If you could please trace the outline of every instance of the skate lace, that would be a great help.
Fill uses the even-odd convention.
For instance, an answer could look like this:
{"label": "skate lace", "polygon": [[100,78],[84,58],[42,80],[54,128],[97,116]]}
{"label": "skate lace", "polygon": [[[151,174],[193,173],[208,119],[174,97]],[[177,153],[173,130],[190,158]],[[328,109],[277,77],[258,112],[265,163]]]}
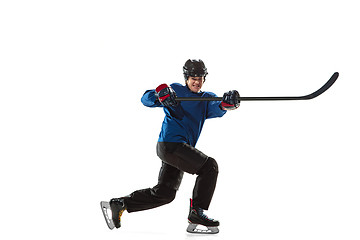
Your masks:
{"label": "skate lace", "polygon": [[210,221],[214,220],[213,219],[208,217],[204,212],[205,211],[201,208],[199,208],[198,211],[198,213],[200,217]]}

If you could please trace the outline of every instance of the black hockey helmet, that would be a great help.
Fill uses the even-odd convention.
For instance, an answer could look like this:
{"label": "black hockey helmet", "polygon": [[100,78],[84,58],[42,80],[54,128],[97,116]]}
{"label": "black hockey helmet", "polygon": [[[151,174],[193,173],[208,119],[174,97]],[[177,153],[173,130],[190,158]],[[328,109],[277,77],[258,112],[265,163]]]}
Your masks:
{"label": "black hockey helmet", "polygon": [[205,78],[208,73],[204,63],[201,59],[195,60],[197,59],[191,59],[193,60],[188,59],[183,67],[183,71],[184,77],[186,82],[187,81],[189,76],[196,77],[204,77],[204,82],[205,80]]}

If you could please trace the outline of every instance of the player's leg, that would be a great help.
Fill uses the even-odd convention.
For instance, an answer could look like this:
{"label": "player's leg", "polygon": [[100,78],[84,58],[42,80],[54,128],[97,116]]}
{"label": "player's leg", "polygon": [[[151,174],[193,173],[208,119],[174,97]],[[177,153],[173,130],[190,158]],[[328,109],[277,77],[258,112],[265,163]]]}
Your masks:
{"label": "player's leg", "polygon": [[200,207],[205,210],[208,210],[211,201],[216,187],[217,177],[219,172],[217,163],[214,158],[209,157],[205,164],[200,168],[196,174],[198,175],[196,179],[195,185],[193,191],[193,205],[196,206]]}
{"label": "player's leg", "polygon": [[157,146],[157,154],[162,160],[170,165],[175,167],[182,171],[192,174],[198,174],[193,191],[193,204],[196,206],[206,210],[208,209],[215,190],[217,180],[218,172],[218,167],[217,163],[214,158],[209,157],[197,149],[185,143],[175,143],[159,142]]}
{"label": "player's leg", "polygon": [[135,191],[125,198],[125,202],[127,207],[127,212],[133,212],[145,210],[161,206],[169,203],[173,201],[175,197],[177,191],[181,183],[183,176],[183,172],[178,169],[167,164],[163,162],[159,173],[158,180],[158,184],[152,188],[149,188]]}
{"label": "player's leg", "polygon": [[[158,179],[158,184],[152,188],[148,188],[136,191],[127,196],[120,198],[114,198],[109,201],[111,202],[101,202],[101,207],[106,221],[110,229],[117,228],[121,227],[121,217],[124,211],[133,212],[145,210],[161,206],[170,203],[175,198],[176,192],[180,186],[183,175],[182,171],[163,162],[160,171]],[[111,218],[107,212],[107,209],[111,209]]]}
{"label": "player's leg", "polygon": [[218,231],[217,226],[219,226],[219,221],[209,218],[204,214],[204,210],[207,210],[210,204],[216,185],[218,173],[218,167],[215,159],[207,156],[195,148],[185,143],[158,143],[157,150],[158,155],[162,160],[170,165],[174,166],[183,171],[193,174],[197,174],[198,176],[196,180],[193,192],[193,200],[191,205],[188,219],[191,224],[189,226],[188,231],[197,232],[195,229],[198,224],[200,224],[208,227],[209,233],[217,233]]}

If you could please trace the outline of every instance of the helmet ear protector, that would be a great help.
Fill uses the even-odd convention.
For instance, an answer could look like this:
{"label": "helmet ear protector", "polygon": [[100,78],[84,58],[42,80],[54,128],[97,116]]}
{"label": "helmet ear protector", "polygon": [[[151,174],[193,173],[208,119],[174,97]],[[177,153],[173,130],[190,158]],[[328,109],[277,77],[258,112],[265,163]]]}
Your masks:
{"label": "helmet ear protector", "polygon": [[196,77],[204,77],[204,81],[205,83],[205,78],[208,73],[204,63],[201,59],[195,60],[197,59],[190,60],[189,58],[184,65],[183,68],[183,72],[185,80],[185,82],[187,81],[189,76]]}

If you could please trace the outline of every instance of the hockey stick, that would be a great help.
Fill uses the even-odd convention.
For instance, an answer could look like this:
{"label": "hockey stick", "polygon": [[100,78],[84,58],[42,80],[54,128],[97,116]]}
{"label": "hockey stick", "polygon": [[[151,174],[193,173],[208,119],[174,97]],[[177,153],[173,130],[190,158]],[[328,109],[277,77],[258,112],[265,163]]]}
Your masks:
{"label": "hockey stick", "polygon": [[[336,71],[331,77],[321,88],[314,92],[308,95],[302,96],[282,97],[240,97],[240,101],[266,101],[285,100],[307,100],[312,99],[320,95],[330,88],[335,82],[340,74]],[[221,101],[223,97],[178,97],[177,96],[176,101]]]}

